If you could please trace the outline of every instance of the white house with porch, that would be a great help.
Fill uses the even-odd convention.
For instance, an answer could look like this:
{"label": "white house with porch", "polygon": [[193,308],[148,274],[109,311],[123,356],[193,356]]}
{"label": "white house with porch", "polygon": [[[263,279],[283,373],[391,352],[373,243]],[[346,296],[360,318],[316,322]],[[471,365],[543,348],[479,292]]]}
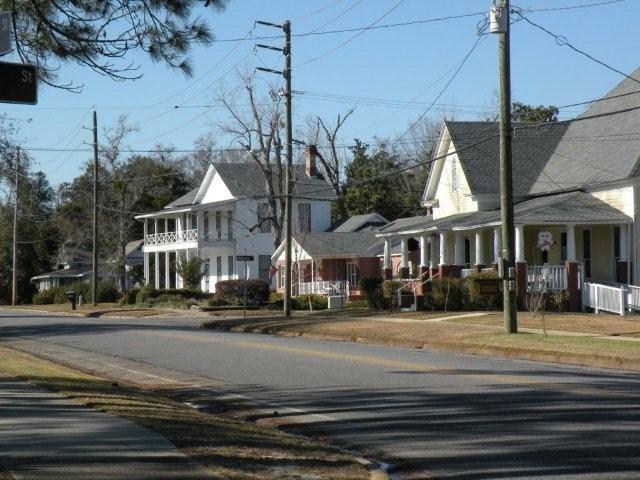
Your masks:
{"label": "white house with porch", "polygon": [[[569,291],[571,307],[579,308],[581,289],[584,302],[593,302],[593,295],[609,296],[608,303],[614,302],[619,284],[628,285],[640,278],[638,267],[640,207],[640,138],[636,128],[640,124],[639,93],[636,80],[625,79],[578,117],[572,120],[541,125],[513,124],[513,187],[515,202],[515,249],[518,294],[537,288]],[[384,275],[407,278],[410,264],[407,245],[410,240],[418,241],[421,250],[416,271],[444,276],[464,276],[475,270],[490,269],[500,256],[499,167],[499,148],[498,125],[494,122],[447,121],[443,124],[431,171],[423,195],[422,204],[429,216],[398,220],[381,228],[377,235],[385,240]],[[393,238],[402,242],[400,265],[394,272],[390,254]],[[591,293],[590,285],[602,285],[600,293]],[[640,81],[640,69],[631,75]],[[585,280],[589,288],[582,288]]]}
{"label": "white house with porch", "polygon": [[[260,166],[253,162],[212,164],[209,168],[200,186],[172,202],[159,211],[136,216],[144,225],[144,280],[159,289],[184,287],[182,280],[176,271],[177,259],[196,256],[204,260],[205,272],[201,287],[204,292],[214,292],[216,283],[222,280],[244,278],[244,262],[237,262],[237,255],[253,256],[254,260],[247,264],[250,278],[263,278],[271,283],[272,277],[271,257],[274,251],[273,227],[270,219],[266,178]],[[293,170],[295,198],[292,211],[293,227],[298,231],[318,232],[326,230],[331,225],[331,206],[334,196],[326,181],[316,172],[314,156],[308,154],[306,165],[296,165]]]}

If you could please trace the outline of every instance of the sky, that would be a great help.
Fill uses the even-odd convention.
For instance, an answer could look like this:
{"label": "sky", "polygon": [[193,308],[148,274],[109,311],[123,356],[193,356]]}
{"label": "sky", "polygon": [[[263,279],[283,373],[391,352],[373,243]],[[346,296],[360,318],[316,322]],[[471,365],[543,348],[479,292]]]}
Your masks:
{"label": "sky", "polygon": [[[486,12],[490,2],[482,0],[231,0],[227,9],[219,14],[203,10],[219,42],[195,48],[189,55],[195,68],[192,79],[162,64],[153,63],[140,51],[128,57],[139,65],[143,79],[116,83],[76,64],[63,64],[60,78],[84,85],[80,94],[40,85],[38,106],[4,104],[1,109],[20,126],[20,141],[35,160],[34,168],[45,172],[53,186],[79,175],[85,162],[91,158],[91,109],[97,110],[100,136],[123,114],[140,129],[126,140],[126,147],[133,150],[151,150],[158,144],[182,150],[192,149],[194,139],[229,119],[216,100],[219,91],[238,87],[238,70],[252,72],[256,65],[279,69],[283,62],[277,51],[254,50],[254,36],[278,34],[278,30],[253,25],[257,19],[278,23],[290,18],[293,34],[368,26],[377,21],[381,25]],[[356,106],[356,110],[343,127],[341,142],[347,146],[357,138],[368,142],[400,134],[444,91],[427,115],[439,120],[444,114],[459,120],[475,120],[495,108],[498,83],[497,35],[483,35],[478,41],[478,24],[484,20],[477,16],[373,30],[293,38],[292,52],[294,92],[294,125],[300,131],[310,116],[320,115],[328,121]],[[556,42],[554,38],[522,20],[512,25],[512,99],[536,105],[566,105],[600,97],[624,77]],[[637,34],[637,20],[640,16],[640,0],[627,0],[579,9],[540,11],[595,3],[599,0],[519,0],[516,6],[536,10],[525,13],[528,18],[618,70],[629,73],[640,67],[640,38]],[[280,79],[267,73],[257,73],[255,83],[266,87]],[[216,137],[217,148],[235,147],[229,138],[221,134]],[[561,110],[561,118],[570,118],[582,112],[576,107]],[[454,78],[454,73],[476,41],[477,45]],[[259,40],[278,46],[279,40]],[[3,59],[17,61],[13,53]]]}

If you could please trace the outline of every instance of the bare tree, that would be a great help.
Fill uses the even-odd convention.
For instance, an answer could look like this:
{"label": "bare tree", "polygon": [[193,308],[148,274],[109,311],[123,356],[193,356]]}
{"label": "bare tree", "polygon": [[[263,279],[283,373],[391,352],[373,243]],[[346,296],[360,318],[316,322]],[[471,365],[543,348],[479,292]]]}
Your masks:
{"label": "bare tree", "polygon": [[537,285],[528,292],[525,297],[525,306],[534,321],[539,318],[544,336],[547,337],[546,318],[545,319],[547,296],[548,298],[547,290],[541,286]]}
{"label": "bare tree", "polygon": [[252,160],[259,168],[264,175],[266,192],[265,199],[268,204],[268,215],[259,218],[258,223],[247,227],[251,230],[258,229],[264,222],[270,222],[272,226],[274,246],[279,246],[283,237],[285,206],[285,180],[286,162],[283,150],[283,130],[282,97],[272,90],[271,95],[267,98],[260,99],[250,76],[245,74],[241,76],[243,94],[246,98],[248,105],[247,110],[241,110],[233,99],[237,96],[229,92],[222,92],[218,99],[230,115],[231,120],[219,126],[224,132],[232,137],[232,143],[246,150]]}

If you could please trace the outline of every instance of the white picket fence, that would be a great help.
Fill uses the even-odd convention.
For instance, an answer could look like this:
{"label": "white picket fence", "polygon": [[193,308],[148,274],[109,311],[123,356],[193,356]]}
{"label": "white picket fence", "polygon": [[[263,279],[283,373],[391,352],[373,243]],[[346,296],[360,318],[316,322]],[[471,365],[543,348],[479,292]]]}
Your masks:
{"label": "white picket fence", "polygon": [[628,310],[640,310],[640,286],[621,284],[604,284],[589,282],[584,282],[582,289],[582,301],[583,307],[593,308],[595,312],[605,311],[618,314],[624,316]]}
{"label": "white picket fence", "polygon": [[298,284],[298,295],[308,295],[312,294],[329,295],[348,295],[350,291],[349,281],[317,281],[315,282],[302,282]]}
{"label": "white picket fence", "polygon": [[567,290],[567,272],[565,266],[555,266],[550,265],[546,266],[531,266],[527,268],[527,291],[562,291]]}

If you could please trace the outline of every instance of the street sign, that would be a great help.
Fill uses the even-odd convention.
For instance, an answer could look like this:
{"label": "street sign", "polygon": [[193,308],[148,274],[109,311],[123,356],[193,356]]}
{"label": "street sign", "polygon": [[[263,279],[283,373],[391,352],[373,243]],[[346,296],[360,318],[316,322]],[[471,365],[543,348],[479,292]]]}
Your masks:
{"label": "street sign", "polygon": [[247,262],[254,261],[254,256],[252,255],[238,255],[237,257],[236,255],[236,260],[242,262]]}
{"label": "street sign", "polygon": [[37,71],[35,67],[23,64],[0,62],[0,79],[2,86],[0,89],[0,103],[37,104]]}
{"label": "street sign", "polygon": [[0,12],[0,56],[11,52],[12,50],[11,34],[12,30],[12,21],[11,12],[6,11],[4,12]]}

